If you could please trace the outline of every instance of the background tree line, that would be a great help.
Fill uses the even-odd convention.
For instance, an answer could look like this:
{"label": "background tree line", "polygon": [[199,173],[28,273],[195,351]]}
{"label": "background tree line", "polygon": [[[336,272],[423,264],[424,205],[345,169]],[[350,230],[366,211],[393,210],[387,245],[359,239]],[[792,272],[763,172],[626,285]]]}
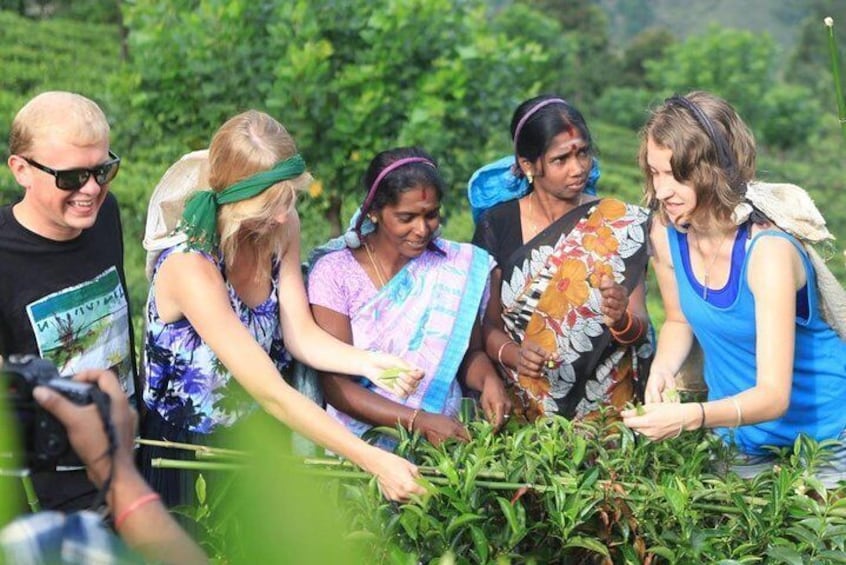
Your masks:
{"label": "background tree line", "polygon": [[[830,14],[838,25],[846,22],[846,4],[832,0],[766,2],[742,13],[744,2],[724,0],[685,3],[638,0],[403,0],[374,2],[369,0],[189,0],[122,2],[115,0],[0,0],[0,152],[7,154],[8,127],[17,108],[34,93],[47,89],[70,89],[87,95],[102,104],[113,125],[113,147],[125,160],[113,189],[121,202],[125,224],[127,271],[136,318],[146,295],[141,242],[149,194],[166,168],[185,152],[207,146],[214,129],[235,112],[252,107],[272,113],[291,130],[317,181],[302,205],[305,250],[339,230],[363,195],[359,180],[369,159],[378,151],[396,145],[419,144],[435,155],[452,187],[445,200],[446,235],[466,241],[473,233],[465,197],[465,182],[478,166],[509,152],[508,122],[517,102],[541,92],[556,92],[572,100],[584,111],[599,146],[602,169],[601,192],[638,202],[643,181],[636,166],[637,132],[651,105],[674,93],[699,88],[715,91],[733,103],[753,127],[760,145],[760,178],[802,184],[815,197],[836,236],[846,237],[846,208],[843,154],[822,19]],[[774,33],[718,25],[729,9],[751,17]],[[7,202],[20,194],[6,168],[0,174],[0,200]],[[842,250],[834,250],[832,265],[842,280],[846,278]],[[650,309],[661,318],[656,292]],[[697,26],[683,17],[696,11]]]}

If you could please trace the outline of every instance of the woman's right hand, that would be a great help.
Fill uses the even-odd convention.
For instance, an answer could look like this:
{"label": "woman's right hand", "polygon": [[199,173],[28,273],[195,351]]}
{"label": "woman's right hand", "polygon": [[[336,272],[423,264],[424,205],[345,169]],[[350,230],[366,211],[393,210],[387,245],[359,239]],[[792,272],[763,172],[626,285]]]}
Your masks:
{"label": "woman's right hand", "polygon": [[409,461],[379,448],[373,447],[373,451],[366,469],[377,478],[381,492],[389,500],[401,502],[408,501],[412,495],[423,495],[427,491],[417,481],[419,474],[418,468]]}
{"label": "woman's right hand", "polygon": [[416,390],[425,373],[421,369],[413,367],[397,356],[379,352],[368,352],[368,361],[361,373],[379,387],[402,398],[406,398]]}
{"label": "woman's right hand", "polygon": [[675,391],[676,387],[674,375],[671,371],[653,368],[650,372],[645,391],[645,396],[644,400],[646,404],[678,401],[677,398],[670,398],[668,394],[671,391]]}
{"label": "woman's right hand", "polygon": [[415,430],[417,430],[431,443],[436,446],[450,438],[454,438],[460,441],[470,441],[469,433],[463,424],[454,418],[440,414],[421,411],[418,415],[415,421]]}
{"label": "woman's right hand", "polygon": [[555,361],[555,355],[549,352],[540,345],[531,341],[530,339],[524,339],[520,347],[517,367],[516,367],[518,374],[536,378],[543,376],[545,368],[547,364]]}

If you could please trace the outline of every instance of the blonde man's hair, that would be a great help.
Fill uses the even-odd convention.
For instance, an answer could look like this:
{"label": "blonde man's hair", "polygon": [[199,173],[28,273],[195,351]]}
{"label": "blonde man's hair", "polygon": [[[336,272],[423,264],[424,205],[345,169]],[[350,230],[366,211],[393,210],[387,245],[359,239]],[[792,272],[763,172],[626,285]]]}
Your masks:
{"label": "blonde man's hair", "polygon": [[35,96],[20,109],[12,122],[9,139],[9,153],[27,156],[45,134],[59,134],[72,144],[85,147],[109,140],[110,128],[105,115],[99,106],[91,100],[76,93],[61,91],[48,91]]}
{"label": "blonde man's hair", "polygon": [[[687,215],[676,220],[677,227],[682,227],[692,222],[707,223],[713,218],[722,223],[729,220],[736,206],[744,200],[744,195],[732,188],[729,173],[722,165],[714,142],[689,110],[677,104],[665,103],[653,111],[642,131],[639,155],[639,163],[645,177],[645,195],[647,204],[658,212],[665,223],[669,223],[669,218],[657,198],[647,160],[647,142],[650,138],[655,144],[672,152],[670,163],[675,179],[694,188],[697,199],[696,207]],[[744,186],[755,178],[756,147],[753,134],[730,104],[718,96],[702,91],[694,91],[684,97],[696,105],[709,120],[717,135],[723,136],[735,164],[738,184]]]}
{"label": "blonde man's hair", "polygon": [[[293,210],[298,192],[305,191],[313,180],[307,172],[295,178],[276,183],[255,197],[221,206],[217,224],[220,237],[220,249],[228,269],[232,267],[240,245],[247,245],[256,256],[256,279],[267,276],[272,257],[281,255],[285,245],[288,223],[278,224],[273,218]],[[209,183],[212,190],[218,192],[250,176],[266,170],[297,153],[295,142],[284,126],[267,114],[250,109],[231,118],[218,129],[211,142],[209,150]]]}

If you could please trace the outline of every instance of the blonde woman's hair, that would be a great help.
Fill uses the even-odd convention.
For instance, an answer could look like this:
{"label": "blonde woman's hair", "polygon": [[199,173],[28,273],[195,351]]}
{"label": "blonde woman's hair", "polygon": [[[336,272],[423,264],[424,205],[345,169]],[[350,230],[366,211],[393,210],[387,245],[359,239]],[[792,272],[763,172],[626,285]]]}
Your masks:
{"label": "blonde woman's hair", "polygon": [[83,147],[94,145],[109,140],[110,128],[105,115],[98,105],[90,99],[76,93],[61,91],[48,91],[35,96],[18,111],[11,125],[9,140],[9,149],[11,154],[29,155],[39,138],[47,134],[60,134],[70,143]]}
{"label": "blonde woman's hair", "polygon": [[[279,224],[273,219],[294,209],[298,192],[305,191],[313,180],[307,172],[295,178],[276,183],[255,197],[221,206],[218,218],[221,251],[227,268],[231,268],[240,245],[246,245],[255,255],[257,262],[256,279],[267,276],[272,257],[281,256],[287,235],[287,223]],[[209,150],[209,183],[212,190],[218,192],[256,173],[270,169],[277,163],[297,154],[295,142],[284,126],[267,114],[250,109],[231,118],[218,129],[211,142]]]}
{"label": "blonde woman's hair", "polygon": [[689,109],[669,99],[654,111],[641,132],[639,163],[645,177],[645,195],[647,204],[659,213],[662,219],[668,223],[669,218],[657,198],[647,162],[647,143],[650,138],[658,146],[670,150],[672,154],[670,162],[675,179],[692,187],[697,197],[696,207],[687,215],[676,220],[678,228],[692,223],[708,223],[712,218],[722,223],[729,221],[735,208],[744,198],[746,184],[755,178],[756,147],[753,134],[731,105],[718,96],[702,91],[693,91],[683,98],[698,107],[713,129],[714,135],[722,137],[729,155],[733,162],[734,174],[721,163],[715,141]]}

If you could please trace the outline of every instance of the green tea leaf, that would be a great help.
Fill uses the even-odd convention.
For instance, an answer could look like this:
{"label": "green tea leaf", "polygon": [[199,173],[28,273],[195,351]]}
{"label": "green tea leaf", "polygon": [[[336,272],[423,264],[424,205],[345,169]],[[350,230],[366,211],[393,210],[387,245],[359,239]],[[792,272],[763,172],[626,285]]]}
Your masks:
{"label": "green tea leaf", "polygon": [[846,551],[824,550],[816,553],[816,557],[817,557],[823,560],[827,563],[846,563]]}
{"label": "green tea leaf", "polygon": [[480,562],[485,564],[488,560],[489,552],[489,542],[482,529],[475,525],[471,525],[470,529],[473,545]]}
{"label": "green tea leaf", "polygon": [[455,530],[465,525],[466,524],[484,519],[484,517],[477,514],[467,513],[454,518],[450,522],[449,526],[447,528],[446,533],[448,536],[453,534]]}
{"label": "green tea leaf", "polygon": [[516,513],[514,506],[510,502],[510,501],[502,497],[497,497],[500,508],[508,523],[511,530],[512,534],[516,534],[520,530]]}
{"label": "green tea leaf", "polygon": [[567,542],[563,547],[578,547],[590,550],[606,557],[611,557],[607,547],[597,540],[581,536],[575,536],[568,538]]}
{"label": "green tea leaf", "polygon": [[201,473],[197,479],[195,483],[195,490],[197,498],[199,505],[205,504],[206,500],[206,482],[203,475]]}
{"label": "green tea leaf", "polygon": [[767,550],[767,556],[776,561],[774,562],[786,563],[790,565],[804,565],[804,561],[802,555],[793,549],[783,546],[770,546]]}
{"label": "green tea leaf", "polygon": [[392,382],[397,380],[405,371],[405,369],[398,367],[394,367],[392,368],[384,369],[380,375],[379,380],[386,382]]}

